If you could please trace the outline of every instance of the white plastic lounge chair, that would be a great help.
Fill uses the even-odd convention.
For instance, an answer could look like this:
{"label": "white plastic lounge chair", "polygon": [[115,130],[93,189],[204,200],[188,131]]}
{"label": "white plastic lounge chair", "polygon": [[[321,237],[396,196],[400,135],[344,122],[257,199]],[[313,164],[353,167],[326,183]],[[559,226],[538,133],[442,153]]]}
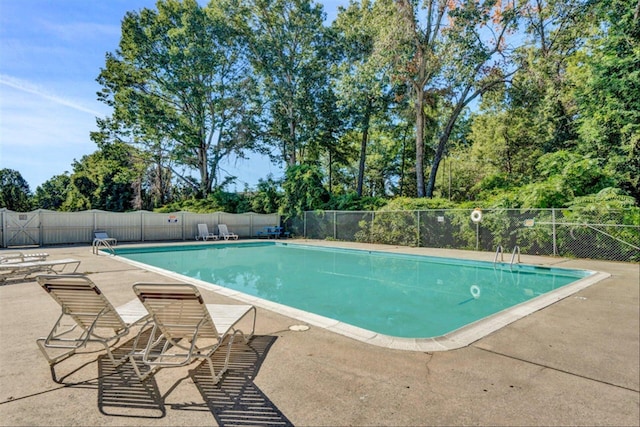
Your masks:
{"label": "white plastic lounge chair", "polygon": [[222,236],[225,240],[229,240],[231,238],[237,240],[239,236],[229,231],[226,224],[219,224],[218,227],[221,238]]}
{"label": "white plastic lounge chair", "polygon": [[198,233],[195,237],[196,240],[199,240],[201,238],[204,240],[210,240],[208,239],[218,240],[218,236],[213,233],[209,232],[207,224],[198,224]]}
{"label": "white plastic lounge chair", "polygon": [[117,245],[117,239],[109,236],[106,231],[99,230],[95,230],[97,231],[94,231],[94,241],[98,240],[106,242],[113,246]]}
{"label": "white plastic lounge chair", "polygon": [[0,263],[0,282],[4,281],[8,278],[23,276],[23,279],[34,273],[54,274],[67,273],[75,273],[80,263],[80,260],[70,259],[61,259],[57,260],[46,260],[38,261],[16,262],[4,262]]}
{"label": "white plastic lounge chair", "polygon": [[31,253],[15,252],[0,254],[0,263],[28,262],[37,261],[44,261],[50,255],[47,253]]}
{"label": "white plastic lounge chair", "polygon": [[[42,275],[37,277],[37,281],[46,292],[61,306],[62,312],[60,316],[49,334],[46,338],[40,338],[36,341],[41,351],[51,366],[73,355],[78,350],[85,347],[92,342],[100,343],[104,346],[111,361],[116,367],[128,359],[129,353],[117,361],[110,348],[122,337],[128,334],[131,327],[150,320],[149,314],[138,299],[134,299],[125,305],[115,308],[93,282],[86,276],[79,274],[74,275]],[[75,324],[70,327],[62,323],[64,318],[71,318]],[[59,353],[52,357],[50,353]]]}
{"label": "white plastic lounge chair", "polygon": [[[136,361],[140,354],[132,354],[130,357],[136,373],[142,381],[162,367],[176,367],[185,366],[197,359],[206,359],[214,382],[218,382],[228,367],[230,352],[235,336],[241,334],[246,342],[252,337],[255,330],[256,310],[253,305],[233,305],[205,304],[201,295],[195,286],[186,284],[169,284],[135,283],[132,288],[152,316],[154,325],[148,344],[141,354],[143,363],[152,369],[142,374]],[[224,366],[216,376],[211,357],[226,340],[228,346]],[[235,327],[249,312],[253,313],[252,328],[248,336]]]}

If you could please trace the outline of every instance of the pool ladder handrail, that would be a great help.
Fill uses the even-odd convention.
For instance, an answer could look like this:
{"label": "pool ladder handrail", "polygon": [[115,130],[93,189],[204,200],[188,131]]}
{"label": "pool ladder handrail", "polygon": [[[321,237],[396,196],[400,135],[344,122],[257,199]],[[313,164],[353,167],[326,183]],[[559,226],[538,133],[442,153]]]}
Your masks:
{"label": "pool ladder handrail", "polygon": [[[518,245],[517,244],[514,248],[510,262],[510,267],[512,268],[517,253],[517,263],[520,263],[520,249]],[[498,255],[500,255],[500,261],[504,263],[504,253],[502,245],[498,245],[495,255],[494,260],[494,267],[496,263],[498,258]]]}
{"label": "pool ladder handrail", "polygon": [[514,260],[517,252],[517,263],[520,263],[520,249],[518,245],[517,244],[514,248],[511,259],[510,264],[512,267],[514,262]]}
{"label": "pool ladder handrail", "polygon": [[92,250],[93,254],[98,255],[100,250],[100,246],[104,246],[106,250],[115,256],[115,251],[108,241],[100,239],[95,239],[92,244]]}
{"label": "pool ladder handrail", "polygon": [[503,249],[501,245],[498,245],[495,255],[493,263],[495,267],[495,265],[497,261],[499,253],[501,257],[501,262],[504,262],[504,256]]}

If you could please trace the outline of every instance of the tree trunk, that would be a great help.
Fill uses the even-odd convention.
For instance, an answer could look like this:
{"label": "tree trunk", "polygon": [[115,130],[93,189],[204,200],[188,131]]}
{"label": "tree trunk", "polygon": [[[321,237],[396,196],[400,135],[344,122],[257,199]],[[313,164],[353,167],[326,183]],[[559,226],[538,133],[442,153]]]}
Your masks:
{"label": "tree trunk", "polygon": [[361,144],[359,164],[358,174],[357,189],[357,193],[358,197],[362,197],[364,176],[366,160],[366,150],[368,142],[368,135],[372,104],[371,100],[369,100],[366,108],[365,115],[363,121],[363,130]]}
{"label": "tree trunk", "polygon": [[415,166],[416,170],[417,197],[425,197],[424,163],[424,126],[425,124],[423,107],[424,99],[424,90],[419,87],[415,87],[416,95],[416,109],[416,162]]}
{"label": "tree trunk", "polygon": [[426,191],[426,197],[432,198],[439,165],[440,161],[441,161],[445,146],[448,139],[443,136],[440,138],[436,152],[434,156],[433,162],[430,173]]}
{"label": "tree trunk", "polygon": [[[463,101],[458,102],[454,110],[449,118],[442,134],[439,139],[437,148],[435,153],[426,191],[426,197],[432,198],[435,186],[438,168],[455,123],[457,119],[464,107],[469,102],[465,102],[466,98],[462,97]],[[475,98],[475,95],[471,98],[471,99]]]}
{"label": "tree trunk", "polygon": [[329,157],[328,168],[328,182],[329,194],[332,195],[332,169],[333,161],[332,150],[328,150]]}
{"label": "tree trunk", "polygon": [[293,117],[293,114],[290,114],[290,118],[289,129],[290,133],[289,135],[291,144],[289,156],[289,165],[292,166],[296,165],[297,161],[297,156],[296,149],[297,151],[296,136],[296,123]]}
{"label": "tree trunk", "polygon": [[200,173],[200,186],[199,190],[203,198],[209,195],[211,191],[211,177],[209,173],[208,164],[208,156],[205,144],[201,144],[198,148],[198,165]]}

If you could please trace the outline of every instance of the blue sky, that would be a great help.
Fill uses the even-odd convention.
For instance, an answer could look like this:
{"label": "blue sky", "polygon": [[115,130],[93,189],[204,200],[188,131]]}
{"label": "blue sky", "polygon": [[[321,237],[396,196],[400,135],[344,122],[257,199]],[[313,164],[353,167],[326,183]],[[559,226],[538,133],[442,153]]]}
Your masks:
{"label": "blue sky", "polygon": [[[156,0],[0,0],[0,169],[7,168],[19,171],[32,190],[53,176],[72,171],[72,161],[95,151],[98,147],[90,140],[89,133],[96,130],[95,118],[110,115],[110,109],[95,99],[100,87],[95,80],[104,64],[105,53],[115,51],[120,39],[120,22],[127,11],[155,7]],[[242,190],[245,182],[252,186],[268,174],[281,175],[281,169],[256,156],[256,158],[229,163],[225,168],[229,174],[239,176],[236,190]],[[335,16],[338,6],[348,6],[348,0],[325,0],[321,2],[330,22]]]}

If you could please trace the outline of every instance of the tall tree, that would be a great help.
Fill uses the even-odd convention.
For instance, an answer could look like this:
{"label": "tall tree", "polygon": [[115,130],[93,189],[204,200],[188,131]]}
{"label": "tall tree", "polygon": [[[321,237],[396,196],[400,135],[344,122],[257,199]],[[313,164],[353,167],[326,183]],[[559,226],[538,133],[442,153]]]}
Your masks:
{"label": "tall tree", "polygon": [[15,170],[5,168],[0,170],[0,207],[19,212],[26,212],[31,210],[31,194],[28,183],[27,183],[19,172]]}
{"label": "tall tree", "polygon": [[611,170],[618,181],[617,185],[640,203],[640,3],[636,0],[616,0],[596,3],[595,13],[598,18],[595,35],[585,45],[584,54],[575,57],[570,73],[580,114],[578,119],[581,142],[578,148],[581,155],[590,154],[600,160],[600,167]]}
{"label": "tall tree", "polygon": [[522,124],[534,131],[538,147],[546,153],[575,147],[578,137],[575,118],[578,114],[575,101],[570,89],[573,84],[568,71],[572,57],[584,44],[592,32],[593,19],[589,11],[590,0],[536,0],[530,2],[523,10],[524,31],[530,43],[518,52],[521,66],[509,91],[510,108],[524,109],[525,114],[517,114],[528,121]]}
{"label": "tall tree", "polygon": [[352,156],[352,151],[350,146],[342,142],[341,137],[344,127],[340,112],[336,107],[337,103],[336,96],[331,85],[320,91],[319,98],[320,96],[318,115],[314,117],[310,117],[311,123],[315,130],[313,140],[307,142],[306,154],[305,158],[308,163],[320,164],[325,158],[327,166],[328,189],[329,193],[333,193],[334,174],[334,169],[339,166],[348,164]]}
{"label": "tall tree", "polygon": [[114,143],[89,155],[84,156],[79,160],[74,161],[66,201],[61,205],[61,210],[72,211],[77,211],[89,209],[98,209],[116,212],[123,212],[134,208],[134,200],[137,194],[133,185],[141,173],[134,161],[135,157],[134,148],[122,143]]}
{"label": "tall tree", "polygon": [[538,175],[534,167],[541,155],[561,150],[572,149],[576,146],[578,137],[575,119],[580,115],[571,88],[574,84],[570,76],[576,73],[568,71],[574,56],[591,32],[590,27],[591,17],[585,0],[536,0],[528,3],[522,10],[522,28],[521,35],[527,42],[514,53],[519,67],[508,85],[501,86],[484,93],[478,111],[474,114],[470,137],[473,142],[471,153],[481,166],[478,174],[483,186],[506,188],[521,185],[534,180]]}
{"label": "tall tree", "polygon": [[[101,131],[93,135],[94,140],[101,142],[118,139],[140,146],[143,150],[154,154],[167,153],[174,174],[202,195],[210,194],[215,186],[220,185],[220,166],[222,161],[232,155],[243,157],[252,146],[252,119],[257,116],[253,93],[256,84],[252,79],[244,45],[226,13],[226,1],[212,2],[203,9],[196,0],[158,0],[157,10],[143,9],[139,12],[127,12],[122,24],[122,36],[118,50],[107,55],[106,64],[98,79],[103,88],[98,98],[114,109],[113,117],[99,121]],[[195,170],[200,180],[194,182],[190,177]]]}
{"label": "tall tree", "polygon": [[71,181],[69,174],[65,173],[66,174],[57,175],[51,178],[36,188],[36,191],[34,197],[34,204],[37,208],[53,210],[57,210],[61,208],[67,198]]}
{"label": "tall tree", "polygon": [[364,0],[360,3],[351,2],[346,9],[341,10],[331,27],[337,34],[339,55],[340,59],[337,66],[338,79],[337,84],[342,113],[348,118],[350,128],[360,132],[360,142],[356,194],[362,197],[367,154],[367,146],[369,141],[371,122],[375,114],[385,111],[391,100],[391,88],[383,66],[373,55],[378,28],[374,3],[369,0]]}
{"label": "tall tree", "polygon": [[[405,83],[410,90],[414,105],[415,119],[416,173],[418,197],[432,197],[438,168],[455,123],[467,106],[477,97],[494,86],[503,82],[509,71],[505,71],[509,62],[507,54],[507,36],[515,27],[519,11],[512,2],[493,1],[479,2],[463,0],[395,0],[387,10],[386,23],[387,34],[380,39],[378,50],[388,52],[394,67],[394,78]],[[427,188],[424,181],[425,144],[432,138],[437,139]]]}
{"label": "tall tree", "polygon": [[308,164],[302,164],[288,167],[285,173],[285,177],[283,183],[284,194],[280,210],[286,218],[301,217],[305,211],[324,208],[329,199],[329,194],[322,184],[323,175],[317,166]]}
{"label": "tall tree", "polygon": [[263,140],[269,146],[278,147],[279,155],[274,157],[291,166],[295,165],[304,160],[305,143],[316,139],[315,117],[319,116],[322,96],[327,80],[327,57],[325,53],[326,43],[322,15],[322,5],[312,4],[310,0],[245,0],[245,10],[249,14],[245,31],[251,51],[252,63],[259,75],[264,107],[264,127]]}

